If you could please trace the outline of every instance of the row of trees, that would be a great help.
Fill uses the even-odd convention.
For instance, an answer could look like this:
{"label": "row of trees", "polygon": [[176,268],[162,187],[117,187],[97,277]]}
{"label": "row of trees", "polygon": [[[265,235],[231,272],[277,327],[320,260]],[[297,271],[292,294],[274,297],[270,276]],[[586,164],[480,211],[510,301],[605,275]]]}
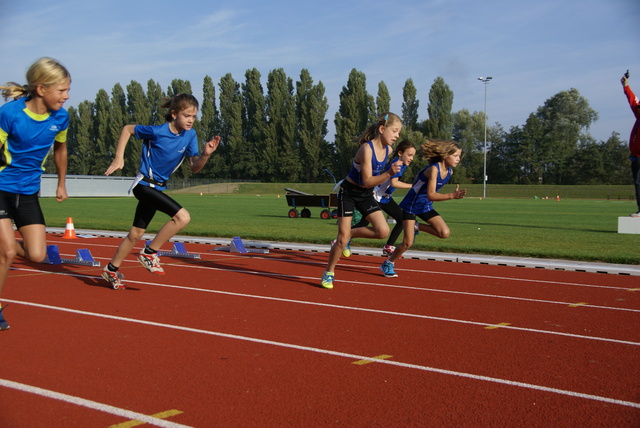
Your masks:
{"label": "row of trees", "polygon": [[[334,118],[336,133],[332,142],[327,141],[327,112],[329,107],[322,82],[315,83],[307,69],[303,69],[296,83],[280,68],[268,73],[265,93],[259,72],[256,68],[246,71],[244,82],[238,83],[230,73],[221,78],[216,87],[209,75],[204,78],[199,120],[194,125],[201,143],[218,134],[222,139],[221,145],[199,176],[204,178],[261,180],[267,182],[320,182],[332,180],[325,170],[331,171],[338,179],[346,174],[358,147],[354,140],[382,112],[389,111],[391,98],[385,82],[379,82],[375,99],[366,89],[366,75],[353,69],[340,93],[338,110]],[[614,132],[607,141],[595,141],[588,132],[589,126],[599,117],[575,88],[553,95],[521,126],[512,127],[507,133],[498,122],[487,128],[487,169],[490,183],[513,184],[625,184],[630,183],[626,143]],[[164,113],[160,107],[165,97],[180,93],[192,93],[191,82],[175,79],[165,93],[158,82],[148,80],[146,90],[134,80],[124,88],[117,83],[109,94],[101,88],[94,101],[83,101],[69,110],[71,120],[68,137],[69,174],[102,175],[112,161],[120,131],[125,124],[162,124]],[[404,83],[401,113],[404,127],[400,138],[412,140],[417,148],[425,138],[454,139],[463,146],[464,158],[453,177],[456,183],[481,183],[484,169],[484,135],[485,117],[483,112],[452,111],[453,93],[442,77],[437,77],[430,88],[425,120],[419,120],[420,105],[411,77]],[[140,143],[130,142],[122,175],[135,176],[139,162]],[[418,157],[404,178],[409,181],[426,162]],[[190,172],[186,165],[174,174],[178,177],[188,177]]]}

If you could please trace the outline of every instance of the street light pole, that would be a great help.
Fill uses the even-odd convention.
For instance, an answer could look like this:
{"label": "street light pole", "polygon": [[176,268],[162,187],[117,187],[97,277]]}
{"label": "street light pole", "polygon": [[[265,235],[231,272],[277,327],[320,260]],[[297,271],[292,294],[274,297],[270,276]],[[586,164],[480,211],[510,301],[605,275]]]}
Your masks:
{"label": "street light pole", "polygon": [[487,87],[492,77],[477,77],[485,86],[484,103],[484,158],[483,181],[483,198],[486,198],[487,171]]}

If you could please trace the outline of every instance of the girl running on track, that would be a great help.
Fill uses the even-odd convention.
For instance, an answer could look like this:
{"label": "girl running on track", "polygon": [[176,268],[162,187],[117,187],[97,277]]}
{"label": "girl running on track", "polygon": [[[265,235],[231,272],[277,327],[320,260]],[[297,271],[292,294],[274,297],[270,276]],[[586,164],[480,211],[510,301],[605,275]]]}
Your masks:
{"label": "girl running on track", "polygon": [[452,169],[458,165],[461,159],[462,150],[456,142],[448,140],[426,140],[421,147],[424,159],[428,160],[429,164],[418,173],[411,188],[399,205],[404,212],[404,236],[403,241],[380,267],[380,269],[385,277],[398,277],[394,269],[394,263],[413,245],[416,216],[422,219],[427,224],[420,224],[419,229],[440,238],[447,238],[450,234],[450,229],[442,218],[433,207],[433,202],[463,198],[467,193],[466,189],[460,190],[458,184],[453,193],[441,194],[437,192],[451,179]]}
{"label": "girl running on track", "polygon": [[[38,199],[44,162],[52,145],[58,180],[56,191],[56,201],[61,202],[68,198],[66,189],[67,151],[66,142],[69,117],[63,106],[68,99],[71,80],[70,74],[64,66],[54,59],[45,57],[38,60],[26,72],[27,84],[23,86],[11,81],[0,87],[4,99],[14,99],[0,107],[0,293],[8,276],[9,268],[17,255],[33,262],[42,262],[46,256],[46,238],[45,221]],[[4,318],[0,307],[0,330],[9,329],[9,325]],[[22,242],[16,241],[11,219],[22,237]]]}
{"label": "girl running on track", "polygon": [[[386,245],[384,246],[382,255],[388,257],[395,249],[395,243],[403,229],[403,211],[392,197],[392,193],[398,188],[411,189],[411,184],[400,181],[400,180],[408,165],[412,162],[416,152],[414,145],[410,140],[403,140],[397,146],[392,156],[391,164],[401,161],[401,170],[389,179],[374,188],[374,197],[378,202],[382,210],[396,221],[394,228],[390,232]],[[363,218],[358,224],[352,227],[352,229],[367,226],[368,222]]]}
{"label": "girl running on track", "polygon": [[[342,252],[347,258],[350,254],[349,242],[351,237],[358,238],[382,239],[388,235],[389,227],[373,195],[373,187],[380,184],[389,179],[401,170],[400,162],[393,163],[386,171],[387,160],[389,156],[389,148],[397,139],[402,127],[402,122],[399,116],[392,113],[385,113],[379,117],[375,123],[368,127],[358,139],[360,146],[354,158],[351,169],[346,178],[341,181],[338,193],[338,236],[330,251],[328,263],[321,280],[321,286],[328,289],[333,288],[334,270]],[[351,225],[354,209],[359,210],[372,227],[362,227],[352,230]]]}
{"label": "girl running on track", "polygon": [[115,158],[104,174],[109,175],[124,167],[124,156],[126,146],[132,136],[143,140],[143,146],[139,172],[132,186],[133,194],[138,200],[132,227],[103,271],[102,276],[115,289],[124,289],[123,276],[118,270],[124,260],[144,234],[149,224],[157,211],[163,212],[171,218],[158,232],[152,241],[141,250],[137,257],[141,264],[151,273],[163,275],[164,271],[159,262],[157,251],[191,221],[188,211],[164,193],[170,176],[180,165],[186,156],[189,161],[192,172],[199,172],[220,143],[220,137],[216,136],[204,145],[202,154],[198,156],[198,144],[196,132],[192,127],[199,107],[198,101],[191,94],[178,94],[165,101],[162,107],[167,108],[166,123],[157,126],[125,125],[118,141]]}

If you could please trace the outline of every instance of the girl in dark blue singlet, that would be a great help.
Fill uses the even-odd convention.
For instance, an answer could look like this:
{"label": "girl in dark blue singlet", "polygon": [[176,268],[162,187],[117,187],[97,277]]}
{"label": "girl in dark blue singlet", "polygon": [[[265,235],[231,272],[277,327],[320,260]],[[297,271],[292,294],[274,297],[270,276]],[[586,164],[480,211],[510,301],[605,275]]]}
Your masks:
{"label": "girl in dark blue singlet", "polygon": [[467,193],[466,189],[460,189],[457,184],[454,192],[443,194],[437,192],[449,182],[454,167],[458,165],[461,159],[462,150],[456,142],[448,140],[426,140],[421,147],[423,157],[430,163],[418,173],[411,188],[399,205],[404,212],[403,219],[404,235],[403,242],[398,245],[387,261],[381,265],[380,269],[385,277],[398,277],[394,269],[394,263],[413,245],[416,216],[426,222],[419,225],[420,230],[443,239],[450,235],[450,230],[446,223],[433,207],[433,202],[463,198]]}
{"label": "girl in dark blue singlet", "polygon": [[[387,169],[385,168],[389,154],[389,148],[397,139],[402,128],[401,118],[392,113],[384,113],[377,119],[375,123],[368,127],[358,139],[360,146],[353,160],[352,167],[347,176],[340,184],[338,195],[338,236],[330,251],[328,263],[321,280],[321,287],[329,289],[333,288],[334,271],[341,254],[347,249],[351,238],[384,239],[390,231],[388,225],[373,194],[373,188],[387,180],[399,172],[401,167],[399,162],[393,164]],[[362,227],[352,230],[351,225],[353,214],[355,209],[361,212],[364,218],[370,223],[372,227]]]}

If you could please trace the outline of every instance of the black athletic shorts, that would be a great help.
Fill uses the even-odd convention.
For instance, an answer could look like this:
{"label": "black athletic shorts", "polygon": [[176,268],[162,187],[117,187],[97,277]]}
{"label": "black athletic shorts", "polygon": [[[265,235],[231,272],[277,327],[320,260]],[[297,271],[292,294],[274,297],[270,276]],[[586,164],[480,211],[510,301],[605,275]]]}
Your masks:
{"label": "black athletic shorts", "polygon": [[40,224],[45,225],[45,220],[39,203],[38,192],[30,195],[17,194],[8,192],[0,191],[0,218],[9,218],[13,219],[17,228],[34,224]]}
{"label": "black athletic shorts", "polygon": [[133,226],[139,228],[146,229],[158,210],[172,218],[183,207],[170,197],[158,190],[145,185],[137,184],[132,191],[135,197],[139,200],[134,217]]}
{"label": "black athletic shorts", "polygon": [[354,209],[357,209],[362,215],[364,217],[376,211],[381,210],[373,195],[373,189],[369,188],[369,189],[355,185],[345,179],[341,184],[337,197],[338,201],[338,217],[352,217],[354,213]]}
{"label": "black athletic shorts", "polygon": [[405,212],[403,212],[403,220],[416,220],[417,216],[425,222],[429,222],[427,221],[434,217],[439,216],[439,213],[435,210],[431,210],[424,213],[418,214],[412,214]]}

